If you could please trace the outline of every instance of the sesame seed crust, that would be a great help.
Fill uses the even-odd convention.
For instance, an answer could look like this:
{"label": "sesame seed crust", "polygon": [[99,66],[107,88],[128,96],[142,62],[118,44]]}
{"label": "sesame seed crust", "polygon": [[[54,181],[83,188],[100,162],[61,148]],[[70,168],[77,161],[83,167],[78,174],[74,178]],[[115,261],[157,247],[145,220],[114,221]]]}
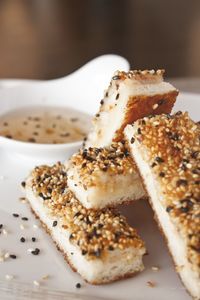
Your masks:
{"label": "sesame seed crust", "polygon": [[135,229],[129,226],[125,218],[115,209],[107,209],[99,211],[89,210],[84,208],[69,190],[67,192],[67,177],[64,165],[58,163],[51,167],[43,165],[45,166],[36,167],[32,172],[30,185],[36,195],[41,197],[43,199],[43,203],[50,213],[57,221],[59,226],[70,233],[70,241],[78,247],[79,247],[83,255],[84,255],[89,259],[94,259],[99,258],[104,259],[109,252],[116,249],[121,250],[131,247],[139,249],[144,248],[144,244],[138,235]]}
{"label": "sesame seed crust", "polygon": [[178,90],[168,83],[163,81],[164,70],[133,70],[128,72],[120,71],[116,71],[111,79],[110,84],[104,94],[103,98],[100,102],[100,107],[97,113],[93,119],[93,127],[88,136],[86,142],[85,140],[82,147],[89,148],[89,146],[96,147],[102,147],[110,145],[113,142],[118,142],[124,139],[124,129],[127,124],[131,124],[137,120],[151,114],[170,113],[178,95]]}
{"label": "sesame seed crust", "polygon": [[117,71],[115,72],[113,78],[112,76],[112,80],[121,80],[130,79],[138,81],[146,80],[153,81],[161,79],[162,81],[165,71],[164,69],[160,69],[156,70],[152,69],[153,70],[131,70],[127,72],[121,71]]}
{"label": "sesame seed crust", "polygon": [[152,171],[160,183],[161,191],[164,196],[161,204],[164,206],[172,221],[176,226],[180,234],[186,243],[187,251],[187,258],[191,263],[194,270],[200,275],[200,127],[195,122],[191,120],[187,113],[178,112],[174,115],[165,115],[149,117],[143,119],[135,122],[138,129],[134,137],[141,145],[145,147],[151,165]]}
{"label": "sesame seed crust", "polygon": [[82,149],[71,157],[69,165],[76,168],[82,181],[78,183],[84,185],[87,187],[102,185],[102,181],[101,178],[103,173],[110,175],[108,176],[123,175],[130,174],[136,171],[136,166],[131,157],[129,152],[126,147],[125,142],[116,142],[112,143],[110,147],[100,148],[90,147],[87,149]]}

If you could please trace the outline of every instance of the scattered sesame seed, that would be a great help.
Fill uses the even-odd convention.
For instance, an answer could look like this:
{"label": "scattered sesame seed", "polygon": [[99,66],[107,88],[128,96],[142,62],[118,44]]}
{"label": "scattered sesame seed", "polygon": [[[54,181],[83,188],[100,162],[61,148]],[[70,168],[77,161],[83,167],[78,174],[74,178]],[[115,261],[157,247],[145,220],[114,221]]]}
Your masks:
{"label": "scattered sesame seed", "polygon": [[23,237],[21,237],[20,240],[23,244],[25,242],[25,238]]}
{"label": "scattered sesame seed", "polygon": [[40,228],[39,227],[37,224],[33,224],[33,228],[36,229]]}
{"label": "scattered sesame seed", "polygon": [[25,187],[26,186],[26,182],[24,181],[21,182],[22,187]]}
{"label": "scattered sesame seed", "polygon": [[40,249],[38,248],[36,248],[32,251],[30,252],[34,255],[38,255],[40,253]]}
{"label": "scattered sesame seed", "polygon": [[152,270],[156,272],[159,270],[159,267],[155,266],[154,267],[153,265]]}
{"label": "scattered sesame seed", "polygon": [[10,258],[15,259],[17,258],[17,256],[13,254],[10,254]]}
{"label": "scattered sesame seed", "polygon": [[52,227],[56,227],[57,225],[57,221],[55,221],[57,220],[53,221]]}
{"label": "scattered sesame seed", "polygon": [[19,214],[15,213],[13,213],[13,217],[18,218],[19,216]]}
{"label": "scattered sesame seed", "polygon": [[25,217],[20,218],[24,221],[28,221],[28,219],[29,218]]}
{"label": "scattered sesame seed", "polygon": [[6,259],[10,257],[10,253],[8,252],[7,251],[4,255],[5,260]]}
{"label": "scattered sesame seed", "polygon": [[8,231],[5,229],[2,230],[3,235],[7,236],[8,235]]}
{"label": "scattered sesame seed", "polygon": [[147,284],[149,287],[154,288],[156,286],[155,282],[149,281],[148,280]]}
{"label": "scattered sesame seed", "polygon": [[6,280],[10,280],[14,279],[14,276],[12,275],[6,274],[8,275],[5,275]]}
{"label": "scattered sesame seed", "polygon": [[25,226],[22,224],[20,224],[20,229],[23,230],[25,229]]}
{"label": "scattered sesame seed", "polygon": [[29,248],[28,247],[27,252],[31,253],[31,252],[35,250],[33,248]]}
{"label": "scattered sesame seed", "polygon": [[81,288],[81,284],[79,283],[77,283],[76,286],[76,288],[80,289]]}
{"label": "scattered sesame seed", "polygon": [[33,284],[36,286],[40,286],[40,285],[39,281],[35,280],[34,279]]}
{"label": "scattered sesame seed", "polygon": [[3,224],[0,224],[0,229],[4,228],[3,227]]}
{"label": "scattered sesame seed", "polygon": [[32,237],[32,242],[35,242],[36,240],[36,238],[34,237]]}

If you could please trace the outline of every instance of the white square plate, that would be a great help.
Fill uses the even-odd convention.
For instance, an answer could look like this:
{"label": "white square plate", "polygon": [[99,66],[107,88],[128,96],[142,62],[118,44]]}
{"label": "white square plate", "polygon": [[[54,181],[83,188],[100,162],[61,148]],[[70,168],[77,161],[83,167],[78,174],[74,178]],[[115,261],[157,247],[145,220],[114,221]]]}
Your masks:
{"label": "white square plate", "polygon": [[[49,237],[42,228],[33,228],[33,224],[39,224],[30,211],[28,204],[24,204],[19,201],[19,197],[23,196],[20,186],[20,182],[25,178],[33,166],[33,162],[21,159],[13,154],[5,153],[0,147],[0,225],[2,222],[9,235],[0,234],[0,250],[18,255],[16,259],[9,259],[0,263],[0,299],[80,299],[96,299],[96,297],[106,299],[141,300],[146,299],[151,300],[159,300],[178,299],[185,300],[190,299],[175,271],[173,264],[162,236],[158,229],[154,220],[152,210],[145,201],[141,201],[127,207],[121,207],[121,211],[127,217],[130,224],[137,228],[143,239],[145,240],[148,251],[148,255],[144,257],[145,270],[133,278],[102,286],[94,286],[84,283],[80,276],[72,271],[68,266]],[[174,109],[174,111],[180,110],[185,111],[187,110],[195,121],[199,121],[200,96],[193,94],[180,94]],[[34,256],[27,252],[27,248],[34,248],[37,247],[41,249],[40,255]],[[19,213],[20,217],[25,216],[30,219],[22,222],[21,218],[14,218],[11,213]],[[6,281],[5,274],[14,275],[14,280],[10,281]],[[33,287],[33,280],[41,281],[41,287]],[[155,287],[149,287],[147,283],[149,281],[155,282]],[[90,112],[90,107],[89,103],[85,103],[85,109]],[[40,279],[48,273],[50,279],[44,280]],[[75,287],[77,282],[82,284],[81,290]],[[19,241],[23,235],[26,239],[25,244]],[[152,270],[152,266],[158,266],[159,270],[156,272]],[[31,242],[31,237],[36,237],[36,243]],[[20,224],[24,224],[25,230],[20,230]]]}

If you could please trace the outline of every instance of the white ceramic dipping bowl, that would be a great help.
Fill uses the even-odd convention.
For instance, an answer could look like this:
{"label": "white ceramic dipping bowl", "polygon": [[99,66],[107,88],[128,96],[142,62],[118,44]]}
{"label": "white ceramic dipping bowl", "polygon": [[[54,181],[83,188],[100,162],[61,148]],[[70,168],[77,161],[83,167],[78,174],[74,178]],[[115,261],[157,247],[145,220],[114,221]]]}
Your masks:
{"label": "white ceramic dipping bowl", "polygon": [[[32,106],[63,107],[68,107],[88,114],[89,119],[96,112],[104,91],[109,83],[111,77],[116,70],[122,70],[126,71],[130,68],[127,60],[122,57],[115,55],[104,55],[92,60],[75,72],[63,78],[45,81],[35,80],[4,79],[0,81],[0,116],[14,110],[26,107],[30,109]],[[62,144],[45,144],[31,143],[18,141],[4,137],[0,137],[0,151],[6,151],[8,155],[17,156],[24,160],[26,159],[34,161],[36,163],[52,163],[56,161],[62,161],[70,157],[81,145],[82,141]]]}

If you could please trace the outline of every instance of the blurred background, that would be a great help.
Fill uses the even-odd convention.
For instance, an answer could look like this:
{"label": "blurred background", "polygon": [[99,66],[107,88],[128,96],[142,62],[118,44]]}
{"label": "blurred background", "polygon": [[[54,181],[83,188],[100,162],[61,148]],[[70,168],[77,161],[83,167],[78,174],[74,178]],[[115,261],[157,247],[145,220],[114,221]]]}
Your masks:
{"label": "blurred background", "polygon": [[165,68],[167,77],[200,77],[200,0],[194,0],[112,0],[0,0],[0,78],[26,78],[49,79],[63,76],[70,73],[96,56],[107,53],[115,53],[126,57],[130,62],[132,68]]}

